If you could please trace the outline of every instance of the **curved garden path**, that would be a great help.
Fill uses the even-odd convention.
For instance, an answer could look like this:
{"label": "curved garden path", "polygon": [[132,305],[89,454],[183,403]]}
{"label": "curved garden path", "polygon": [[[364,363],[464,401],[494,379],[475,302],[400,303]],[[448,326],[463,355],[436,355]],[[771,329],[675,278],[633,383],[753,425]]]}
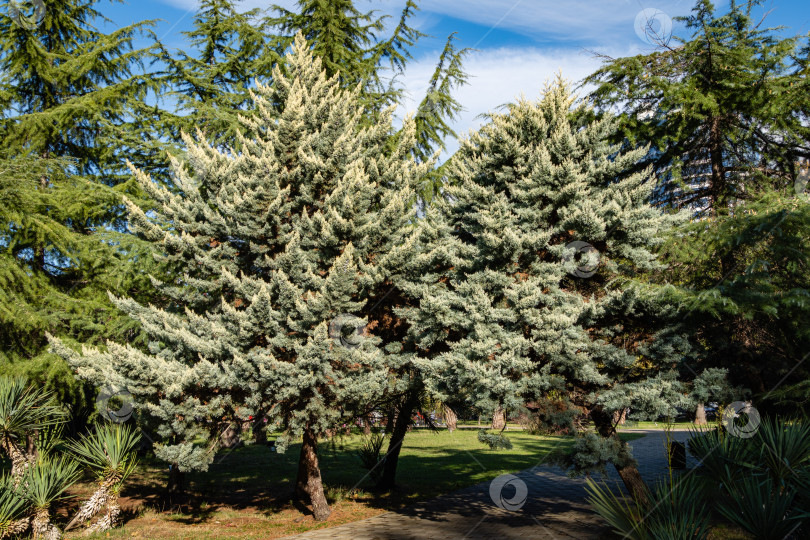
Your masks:
{"label": "curved garden path", "polygon": [[[514,474],[525,482],[529,493],[526,503],[519,511],[511,512],[495,506],[489,493],[490,481],[480,484],[395,512],[388,512],[372,518],[331,528],[323,529],[288,538],[315,540],[383,540],[552,539],[573,539],[581,540],[600,537],[606,530],[605,526],[589,508],[585,500],[584,479],[567,477],[558,467],[538,466]],[[630,442],[642,475],[649,484],[666,473],[667,464],[664,446],[664,432],[659,430],[634,430],[646,436]],[[688,431],[674,431],[673,439],[683,442],[689,437]],[[612,486],[619,482],[618,475],[611,468],[607,482]],[[698,463],[688,455],[687,467],[692,468]]]}

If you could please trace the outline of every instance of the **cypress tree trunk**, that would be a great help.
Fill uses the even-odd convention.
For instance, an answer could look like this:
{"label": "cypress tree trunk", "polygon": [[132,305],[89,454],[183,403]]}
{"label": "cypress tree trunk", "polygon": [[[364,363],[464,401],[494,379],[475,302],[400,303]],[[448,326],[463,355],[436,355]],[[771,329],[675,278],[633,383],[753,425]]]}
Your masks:
{"label": "cypress tree trunk", "polygon": [[457,429],[457,415],[449,406],[445,405],[443,406],[444,412],[445,422],[448,429],[451,433]]}
{"label": "cypress tree trunk", "polygon": [[385,435],[389,435],[393,432],[396,415],[396,406],[392,406],[388,411],[386,420],[385,431]]}
{"label": "cypress tree trunk", "polygon": [[501,407],[499,407],[494,411],[491,427],[494,430],[502,430],[506,427],[505,410]]}
{"label": "cypress tree trunk", "polygon": [[[648,504],[647,491],[647,487],[634,462],[633,464],[620,467],[619,465],[614,463],[616,470],[623,482],[630,495],[638,502],[643,505]],[[591,415],[598,433],[606,439],[612,438],[618,441],[622,449],[626,449],[627,443],[621,440],[616,431],[612,422],[613,415],[601,410],[592,410]]]}
{"label": "cypress tree trunk", "polygon": [[705,408],[705,404],[701,402],[697,404],[696,413],[695,417],[694,424],[699,425],[706,425],[707,423]]}
{"label": "cypress tree trunk", "polygon": [[233,448],[238,446],[241,441],[241,425],[234,423],[224,430],[220,436],[220,443],[223,448]]}
{"label": "cypress tree trunk", "polygon": [[303,503],[310,502],[315,519],[319,521],[325,521],[332,512],[325,497],[317,454],[317,438],[309,427],[304,430],[303,439],[299,461],[298,476],[296,484],[296,494]]}
{"label": "cypress tree trunk", "polygon": [[631,496],[642,505],[647,505],[649,501],[648,501],[646,493],[646,485],[640,473],[635,465],[630,465],[623,467],[616,465],[616,469],[624,484]]}
{"label": "cypress tree trunk", "polygon": [[303,445],[299,457],[298,468],[296,480],[295,494],[295,498],[304,504],[308,504],[308,498],[306,484],[307,472],[303,457],[304,455]]}
{"label": "cypress tree trunk", "polygon": [[265,444],[269,441],[267,441],[266,425],[264,421],[264,416],[257,416],[253,421],[251,429],[252,429],[254,439],[256,444]]}
{"label": "cypress tree trunk", "polygon": [[167,496],[170,501],[175,497],[183,495],[185,492],[185,473],[181,472],[177,464],[170,465],[169,476],[167,487]]}
{"label": "cypress tree trunk", "polygon": [[401,404],[397,410],[396,418],[389,443],[388,451],[384,459],[383,469],[383,473],[377,487],[384,489],[391,489],[395,487],[396,482],[396,471],[398,464],[398,459],[405,436],[410,425],[413,414],[419,402],[419,391],[416,389],[412,389],[405,400]]}
{"label": "cypress tree trunk", "polygon": [[614,424],[619,425],[626,425],[627,410],[626,408],[619,411],[614,411]]}

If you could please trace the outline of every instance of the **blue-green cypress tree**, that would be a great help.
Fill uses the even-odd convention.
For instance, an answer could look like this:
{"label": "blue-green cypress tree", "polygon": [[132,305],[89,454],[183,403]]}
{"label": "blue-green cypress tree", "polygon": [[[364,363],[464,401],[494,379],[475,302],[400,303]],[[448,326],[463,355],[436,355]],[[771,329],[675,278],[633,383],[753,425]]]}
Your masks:
{"label": "blue-green cypress tree", "polygon": [[540,102],[521,99],[502,114],[492,114],[489,123],[465,140],[447,170],[455,185],[446,188],[447,197],[428,209],[411,271],[399,284],[417,303],[398,312],[409,322],[417,366],[430,390],[444,400],[467,396],[480,407],[515,409],[547,394],[562,395],[576,414],[572,429],[580,435],[567,463],[582,471],[613,462],[633,494],[643,494],[642,483],[626,445],[617,437],[613,415],[631,406],[635,414],[670,414],[677,404],[681,384],[668,373],[678,355],[679,336],[654,335],[668,328],[667,320],[678,307],[666,301],[667,288],[652,287],[638,278],[661,266],[653,253],[671,219],[648,204],[654,184],[649,170],[627,173],[646,150],[623,151],[609,140],[616,130],[616,118],[591,119],[589,108],[575,105],[567,84],[560,80],[548,86]]}
{"label": "blue-green cypress tree", "polygon": [[390,370],[400,363],[400,349],[386,347],[367,330],[348,348],[330,334],[330,325],[343,314],[357,312],[382,295],[385,282],[400,270],[412,252],[415,188],[434,164],[416,162],[408,154],[415,132],[413,120],[407,120],[399,146],[387,153],[393,108],[388,110],[379,124],[362,127],[363,113],[359,89],[343,90],[337,77],[327,78],[319,58],[312,58],[305,40],[299,35],[284,64],[274,69],[272,86],[258,84],[253,96],[255,114],[239,118],[250,138],[241,137],[238,151],[218,150],[201,136],[185,138],[189,163],[173,161],[174,181],[182,194],[165,189],[143,172],[136,171],[137,179],[158,205],[152,218],[136,205],[128,203],[133,226],[174,264],[183,264],[187,273],[159,286],[173,308],[163,309],[126,298],[114,298],[114,303],[140,323],[150,337],[149,353],[111,341],[105,350],[86,349],[78,355],[54,339],[53,346],[85,377],[97,383],[124,386],[134,395],[136,409],[154,427],[160,439],[155,453],[181,471],[206,469],[217,450],[220,432],[235,420],[265,413],[285,434],[276,444],[280,449],[302,436],[298,491],[311,502],[317,520],[329,516],[317,459],[317,441],[338,425],[353,419],[354,412],[382,397],[388,388]]}

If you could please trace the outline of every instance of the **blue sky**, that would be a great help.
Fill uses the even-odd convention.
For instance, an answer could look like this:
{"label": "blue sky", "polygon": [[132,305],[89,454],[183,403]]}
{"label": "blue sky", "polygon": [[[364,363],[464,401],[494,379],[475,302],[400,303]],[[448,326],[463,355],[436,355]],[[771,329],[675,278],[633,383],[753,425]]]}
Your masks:
{"label": "blue sky", "polygon": [[[476,48],[464,66],[471,76],[470,84],[456,94],[466,110],[454,126],[461,134],[480,125],[479,114],[488,112],[522,94],[532,98],[538,96],[543,84],[559,70],[568,79],[576,82],[599,67],[600,63],[590,51],[597,51],[615,57],[632,55],[655,49],[644,38],[644,32],[636,30],[636,22],[651,18],[656,29],[672,24],[673,35],[686,37],[679,22],[670,22],[673,17],[689,14],[695,0],[419,0],[420,11],[413,23],[422,31],[435,37],[421,41],[403,81],[412,99],[403,104],[400,113],[414,110],[423,93],[445,39],[452,32],[458,32],[460,46]],[[190,27],[197,0],[130,0],[123,5],[100,3],[98,8],[118,26],[145,19],[161,19],[155,31],[169,47],[182,48],[184,43],[180,33]],[[810,32],[810,0],[768,0],[754,12],[759,18],[769,11],[766,26],[786,26],[785,33],[791,35]],[[362,9],[375,9],[396,19],[405,0],[358,0],[357,5]],[[240,5],[245,8],[266,8],[275,3],[288,7],[295,5],[295,0],[243,0]],[[729,0],[716,0],[715,5],[721,10],[729,4]]]}

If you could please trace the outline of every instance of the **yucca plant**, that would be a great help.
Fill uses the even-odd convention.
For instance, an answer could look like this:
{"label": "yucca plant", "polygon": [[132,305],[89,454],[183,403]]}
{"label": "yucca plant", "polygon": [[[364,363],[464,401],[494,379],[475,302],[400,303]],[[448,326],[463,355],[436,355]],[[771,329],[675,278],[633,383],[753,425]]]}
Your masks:
{"label": "yucca plant", "polygon": [[98,486],[91,498],[80,507],[79,511],[65,529],[68,530],[80,523],[88,521],[106,507],[106,514],[91,526],[88,532],[95,532],[107,530],[115,526],[120,510],[118,499],[121,487],[136,466],[135,448],[139,441],[139,434],[129,427],[116,424],[102,424],[91,435],[85,436],[79,441],[68,443],[68,447],[78,462],[88,467],[96,475]]}
{"label": "yucca plant", "polygon": [[381,456],[382,450],[386,437],[384,432],[372,433],[365,438],[360,448],[356,452],[361,462],[362,467],[369,470],[369,475],[374,482],[378,481],[382,473],[382,467],[379,463],[386,458]]}
{"label": "yucca plant", "polygon": [[756,452],[755,465],[745,467],[753,470],[743,479],[729,479],[723,484],[730,497],[721,497],[718,509],[724,516],[746,530],[758,539],[783,538],[810,521],[808,494],[810,487],[810,425],[801,421],[764,418],[750,447]]}
{"label": "yucca plant", "polygon": [[805,467],[800,470],[797,481],[798,493],[796,503],[801,519],[806,523],[810,523],[810,467]]}
{"label": "yucca plant", "polygon": [[10,476],[2,476],[0,479],[0,539],[2,539],[22,534],[27,530],[30,525],[30,519],[28,515],[28,505],[25,499],[21,496],[19,487],[15,486],[14,478]]}
{"label": "yucca plant", "polygon": [[631,497],[624,497],[619,486],[617,485],[618,496],[613,491],[606,483],[601,485],[589,477],[585,479],[587,484],[586,491],[588,495],[587,500],[595,512],[607,522],[614,532],[629,540],[647,540],[649,536],[641,521],[644,514],[644,508],[639,501]]}
{"label": "yucca plant", "polygon": [[693,428],[688,444],[689,452],[700,461],[699,474],[705,478],[714,491],[722,491],[722,486],[732,484],[745,478],[756,472],[758,466],[758,453],[751,439],[745,439],[733,436],[720,429],[713,429],[709,430]]}
{"label": "yucca plant", "polygon": [[615,532],[630,540],[698,540],[707,538],[709,531],[710,512],[703,498],[698,479],[692,475],[657,481],[653,490],[647,489],[646,496],[647,503],[643,504],[633,498],[624,496],[618,487],[618,495],[606,484],[600,485],[591,479],[587,478],[588,501],[596,513],[602,517],[612,528]]}
{"label": "yucca plant", "polygon": [[700,479],[690,474],[673,478],[671,485],[668,481],[660,481],[656,484],[651,508],[646,519],[648,529],[654,539],[689,540],[695,540],[707,538],[710,530],[711,511],[704,498]]}
{"label": "yucca plant", "polygon": [[53,455],[65,451],[63,438],[64,432],[64,424],[59,424],[48,426],[37,430],[35,441],[37,452],[47,455]]}
{"label": "yucca plant", "polygon": [[794,507],[795,491],[791,489],[781,489],[773,478],[765,475],[757,475],[745,479],[727,487],[731,496],[718,501],[718,509],[725,517],[751,534],[757,540],[782,540],[798,529],[802,522],[801,515]]}
{"label": "yucca plant", "polygon": [[776,482],[780,489],[796,489],[800,480],[802,471],[810,470],[810,423],[797,421],[783,421],[765,418],[760,425],[755,439],[761,444],[756,445],[759,449],[759,457],[758,462],[761,468]]}
{"label": "yucca plant", "polygon": [[12,475],[18,480],[34,460],[35,457],[27,454],[24,448],[24,442],[27,436],[35,434],[39,430],[60,424],[65,421],[65,414],[53,401],[49,392],[29,386],[24,378],[3,376],[0,380],[0,446],[8,455],[12,463]]}
{"label": "yucca plant", "polygon": [[721,514],[759,539],[782,538],[794,532],[810,519],[810,455],[810,427],[806,422],[764,418],[755,436],[749,439],[739,438],[718,430],[693,434],[689,444],[690,451],[701,461],[700,475],[707,479],[714,488],[714,493],[707,491],[706,496],[716,502],[715,507]]}
{"label": "yucca plant", "polygon": [[66,491],[80,478],[79,464],[64,456],[57,457],[41,456],[37,461],[29,466],[22,478],[21,487],[23,497],[28,500],[34,513],[32,524],[34,538],[41,538],[49,540],[58,540],[61,536],[61,531],[50,520],[50,512],[54,503],[68,498]]}

